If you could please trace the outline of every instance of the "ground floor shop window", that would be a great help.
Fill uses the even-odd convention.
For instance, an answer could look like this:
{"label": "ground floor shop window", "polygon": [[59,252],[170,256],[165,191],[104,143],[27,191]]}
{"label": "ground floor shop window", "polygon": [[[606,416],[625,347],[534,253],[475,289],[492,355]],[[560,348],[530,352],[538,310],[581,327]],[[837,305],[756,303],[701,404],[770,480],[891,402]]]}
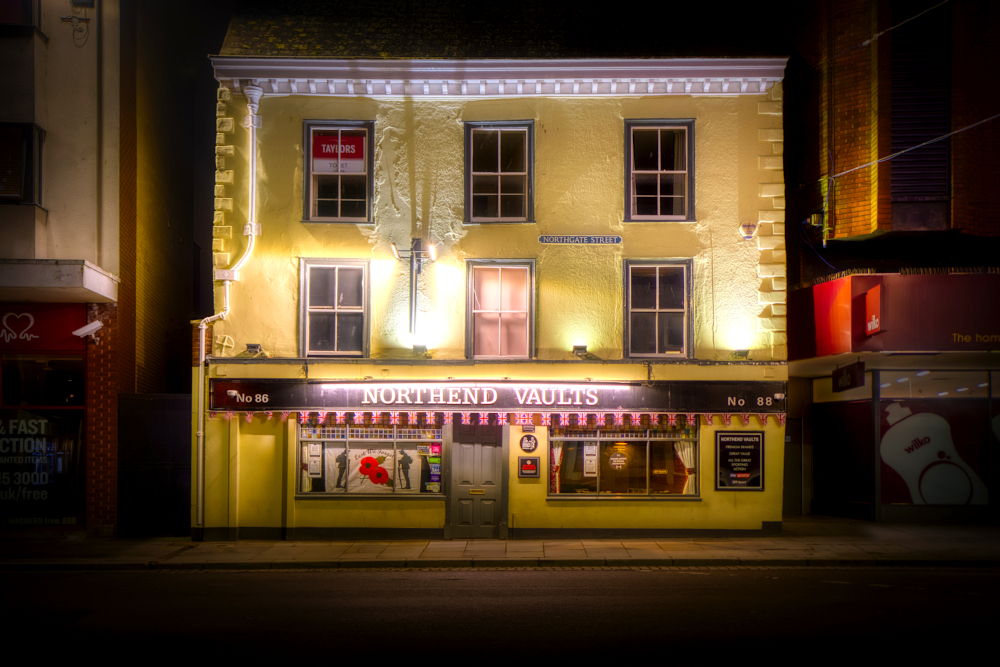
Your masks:
{"label": "ground floor shop window", "polygon": [[338,426],[303,424],[299,426],[300,446],[300,493],[313,496],[344,494],[441,494],[441,471],[442,440],[440,429],[431,427],[407,427],[378,425]]}
{"label": "ground floor shop window", "polygon": [[658,429],[624,428],[611,430],[571,427],[553,429],[549,444],[550,496],[608,495],[633,497],[642,496],[694,496],[698,495],[697,474],[698,425],[687,426],[681,419],[679,425]]}

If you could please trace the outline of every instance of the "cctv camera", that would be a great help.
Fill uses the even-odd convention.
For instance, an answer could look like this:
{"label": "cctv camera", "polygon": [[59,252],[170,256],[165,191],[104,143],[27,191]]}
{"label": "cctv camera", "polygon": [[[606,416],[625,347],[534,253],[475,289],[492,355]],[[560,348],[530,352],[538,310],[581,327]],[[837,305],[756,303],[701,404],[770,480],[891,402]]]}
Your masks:
{"label": "cctv camera", "polygon": [[103,323],[99,320],[96,320],[72,332],[73,335],[83,338],[87,336],[91,336],[103,327]]}

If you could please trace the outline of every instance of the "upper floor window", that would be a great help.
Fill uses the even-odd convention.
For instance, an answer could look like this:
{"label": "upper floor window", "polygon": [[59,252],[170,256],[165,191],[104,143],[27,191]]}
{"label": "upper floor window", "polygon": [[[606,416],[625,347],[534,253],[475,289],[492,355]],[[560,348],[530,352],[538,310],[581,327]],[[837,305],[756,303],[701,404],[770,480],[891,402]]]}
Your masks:
{"label": "upper floor window", "polygon": [[467,355],[473,358],[530,358],[533,347],[533,261],[469,261]]}
{"label": "upper floor window", "polygon": [[627,309],[626,334],[626,346],[628,357],[664,356],[690,356],[691,327],[690,308],[690,260],[681,260],[677,262],[656,262],[628,261],[625,268]]}
{"label": "upper floor window", "polygon": [[694,220],[693,192],[694,188],[693,120],[670,121],[644,120],[626,121],[625,159],[626,165],[626,220],[636,221],[649,220]]}
{"label": "upper floor window", "polygon": [[373,156],[371,149],[371,136],[374,124],[368,121],[305,121],[305,143],[307,156],[305,160],[304,219],[308,221],[339,221],[361,223],[371,222]]}
{"label": "upper floor window", "polygon": [[32,123],[0,123],[0,202],[23,203],[41,205],[41,168],[43,129]]}
{"label": "upper floor window", "polygon": [[368,298],[367,262],[361,261],[301,258],[300,264],[300,348],[302,356],[367,356]]}
{"label": "upper floor window", "polygon": [[465,189],[465,222],[525,222],[533,220],[532,182],[533,148],[533,121],[465,124]]}

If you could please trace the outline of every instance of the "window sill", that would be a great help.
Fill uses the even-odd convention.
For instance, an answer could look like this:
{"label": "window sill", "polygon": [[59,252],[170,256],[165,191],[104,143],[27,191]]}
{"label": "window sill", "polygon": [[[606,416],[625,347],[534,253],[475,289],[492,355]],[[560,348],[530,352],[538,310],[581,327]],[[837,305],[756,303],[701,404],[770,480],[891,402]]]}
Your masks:
{"label": "window sill", "polygon": [[537,224],[537,220],[531,219],[529,220],[469,220],[463,221],[462,225],[469,226],[494,225],[532,225]]}
{"label": "window sill", "polygon": [[556,495],[550,494],[546,497],[546,501],[583,501],[587,502],[600,501],[612,501],[616,502],[633,501],[676,502],[700,502],[702,499],[700,495],[664,494],[652,495],[644,495],[612,494],[604,495],[582,494],[562,494]]}
{"label": "window sill", "polygon": [[680,223],[694,223],[698,221],[695,219],[690,219],[686,218],[682,219],[672,218],[640,218],[638,219],[624,219],[622,222],[626,224],[631,223],[663,223],[667,222]]}
{"label": "window sill", "polygon": [[296,493],[293,498],[297,500],[443,500],[447,500],[447,495],[443,493],[438,493],[434,494],[428,493],[380,493],[374,494],[352,493],[318,493],[308,494]]}
{"label": "window sill", "polygon": [[343,219],[304,219],[300,221],[303,224],[339,224],[348,225],[352,224],[357,225],[373,225],[376,223],[372,220],[365,220],[357,219],[359,220]]}

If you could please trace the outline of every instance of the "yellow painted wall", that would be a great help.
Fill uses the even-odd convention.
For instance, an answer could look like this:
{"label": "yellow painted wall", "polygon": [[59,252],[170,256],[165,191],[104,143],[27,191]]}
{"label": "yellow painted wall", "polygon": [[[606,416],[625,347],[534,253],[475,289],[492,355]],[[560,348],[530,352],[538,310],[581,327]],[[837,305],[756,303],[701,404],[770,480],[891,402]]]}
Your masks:
{"label": "yellow painted wall", "polygon": [[[770,332],[758,330],[758,248],[738,235],[740,221],[755,221],[770,201],[759,198],[758,131],[782,121],[756,112],[761,96],[732,97],[560,98],[444,100],[266,97],[260,103],[262,126],[258,133],[258,219],[263,228],[253,257],[232,289],[232,315],[216,327],[216,335],[230,335],[236,347],[212,349],[217,356],[241,351],[247,342],[260,342],[273,357],[298,357],[298,258],[371,259],[371,356],[376,357],[409,356],[413,340],[408,333],[408,266],[392,258],[390,242],[407,249],[411,238],[421,237],[439,245],[439,261],[426,265],[420,279],[418,336],[436,359],[464,359],[466,259],[485,258],[536,259],[536,354],[539,359],[572,360],[571,345],[584,344],[601,359],[622,359],[622,272],[624,259],[694,258],[695,357],[726,361],[734,349],[751,349],[751,360],[772,359]],[[463,225],[464,121],[535,120],[535,224]],[[303,223],[303,120],[375,120],[374,224]],[[673,119],[695,118],[695,222],[624,222],[624,123],[626,119]],[[225,139],[234,145],[234,184],[225,188],[234,210],[223,214],[234,235],[223,242],[231,262],[243,253],[242,223],[247,219],[248,132],[238,124]],[[624,237],[621,246],[539,245],[541,234],[615,234]],[[244,114],[239,94],[228,104],[237,120]]]}
{"label": "yellow painted wall", "polygon": [[604,528],[647,529],[737,529],[760,530],[762,521],[781,521],[783,465],[783,429],[772,416],[765,429],[764,464],[765,476],[765,491],[715,491],[715,432],[720,430],[731,431],[761,431],[760,425],[755,415],[748,426],[741,426],[737,417],[728,428],[721,425],[721,418],[716,417],[714,426],[701,426],[699,444],[700,500],[642,500],[626,499],[604,500],[547,500],[549,481],[547,476],[550,453],[546,429],[538,429],[535,434],[540,442],[536,454],[542,458],[543,477],[538,479],[521,479],[516,476],[518,457],[525,455],[517,445],[522,434],[521,427],[511,426],[509,505],[508,525],[514,529],[527,528],[599,529]]}

